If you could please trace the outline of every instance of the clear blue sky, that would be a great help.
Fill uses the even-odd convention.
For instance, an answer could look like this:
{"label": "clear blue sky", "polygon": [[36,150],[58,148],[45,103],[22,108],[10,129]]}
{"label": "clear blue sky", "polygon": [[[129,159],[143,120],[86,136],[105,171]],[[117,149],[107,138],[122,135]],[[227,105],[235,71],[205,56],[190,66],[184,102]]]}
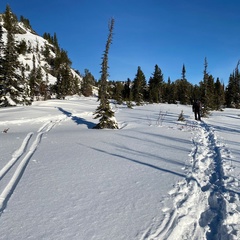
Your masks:
{"label": "clear blue sky", "polygon": [[109,80],[121,80],[134,79],[139,65],[148,80],[152,74],[157,63],[164,75],[164,80],[167,81],[168,77],[173,81],[181,77],[182,67],[185,63],[186,71],[186,77],[189,82],[198,84],[202,80],[205,56],[208,62],[208,71],[216,80],[217,76],[226,84],[240,57],[240,0],[113,0],[32,0],[0,0],[0,12],[4,12],[7,3],[18,17],[22,15],[29,20],[34,30],[42,36],[45,31],[53,35],[56,31],[60,47],[67,51],[70,58],[73,62],[72,66],[83,73],[85,68],[89,69],[96,79],[100,78],[101,60],[108,34],[108,22],[112,16],[115,20],[114,36],[109,55]]}

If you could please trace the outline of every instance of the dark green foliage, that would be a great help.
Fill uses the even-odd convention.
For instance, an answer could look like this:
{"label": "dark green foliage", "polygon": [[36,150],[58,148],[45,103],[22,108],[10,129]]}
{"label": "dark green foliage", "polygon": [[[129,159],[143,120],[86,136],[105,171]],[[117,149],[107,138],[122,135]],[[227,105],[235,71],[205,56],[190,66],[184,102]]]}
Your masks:
{"label": "dark green foliage", "polygon": [[[47,99],[52,93],[57,94],[58,97],[63,98],[68,94],[80,94],[80,77],[71,68],[71,62],[66,51],[60,49],[57,37],[55,32],[53,37],[49,34],[45,34],[45,38],[48,38],[49,43],[46,42],[44,47],[40,46],[37,41],[34,45],[29,41],[23,40],[19,42],[15,43],[15,33],[21,34],[26,33],[21,26],[23,26],[33,33],[35,33],[30,25],[30,21],[22,16],[20,17],[21,25],[20,25],[16,16],[12,12],[9,6],[7,5],[5,13],[2,15],[3,25],[7,32],[7,41],[5,45],[2,40],[3,30],[2,25],[0,28],[0,106],[6,106],[20,104],[30,104],[30,96],[32,100],[39,99]],[[23,55],[27,61],[31,55],[32,56],[33,66],[31,69],[29,65],[22,66],[18,61],[19,54]],[[48,74],[50,74],[58,79],[57,83],[50,87],[48,80]],[[41,54],[44,56],[47,63],[43,68],[41,65]]]}
{"label": "dark green foliage", "polygon": [[152,77],[150,77],[149,82],[149,101],[151,102],[158,103],[163,101],[163,75],[161,69],[157,66],[159,65],[155,65],[155,70]]}
{"label": "dark green foliage", "polygon": [[117,101],[117,104],[122,104],[123,102],[123,97],[124,83],[122,82],[118,82],[120,81],[114,83],[114,87],[112,95],[114,97],[111,97]]}
{"label": "dark green foliage", "polygon": [[29,19],[25,18],[21,15],[20,18],[20,22],[22,22],[25,28],[29,30],[31,31],[29,32],[33,32],[31,33],[35,34],[35,31],[32,29]]}
{"label": "dark green foliage", "polygon": [[45,43],[43,50],[42,48],[42,53],[45,58],[45,60],[49,65],[53,65],[54,60],[52,58],[50,55],[50,46],[49,45]]}
{"label": "dark green foliage", "polygon": [[136,103],[136,105],[142,105],[144,101],[144,95],[146,88],[146,81],[144,73],[142,71],[140,66],[138,66],[137,72],[134,80],[133,81],[133,85],[132,89],[133,95],[133,101],[137,102]]}
{"label": "dark green foliage", "polygon": [[131,80],[128,78],[126,82],[124,84],[123,90],[122,95],[123,93],[123,99],[128,101],[132,101],[131,90]]}
{"label": "dark green foliage", "polygon": [[114,19],[112,18],[109,24],[109,33],[106,44],[105,50],[102,58],[101,71],[101,76],[99,90],[99,98],[100,104],[98,108],[96,109],[95,114],[95,119],[99,118],[99,123],[93,128],[100,129],[108,128],[113,129],[117,129],[118,127],[117,123],[115,121],[114,117],[114,113],[111,108],[108,98],[109,98],[109,95],[107,90],[108,86],[107,79],[109,75],[108,74],[108,55],[110,46],[112,42],[114,23]]}
{"label": "dark green foliage", "polygon": [[132,102],[133,99],[131,86],[132,84],[130,79],[128,78],[126,82],[124,84],[123,90],[122,92],[123,96],[123,100],[125,100],[128,107],[128,108],[132,108],[133,105]]}
{"label": "dark green foliage", "polygon": [[204,63],[203,79],[200,83],[200,99],[197,99],[201,101],[203,107],[202,110],[202,115],[203,117],[207,117],[209,113],[210,107],[210,92],[212,92],[212,88],[208,90],[208,86],[210,86],[212,82],[212,76],[210,79],[210,77],[207,70],[208,65],[207,58],[205,58]]}
{"label": "dark green foliage", "polygon": [[172,82],[171,82],[170,78],[168,78],[168,82],[167,83],[163,85],[163,102],[171,103],[175,103],[176,102],[175,95],[175,84]]}
{"label": "dark green foliage", "polygon": [[[7,35],[7,43],[3,51],[2,66],[3,64],[2,86],[4,94],[5,95],[1,97],[0,102],[0,106],[9,106],[24,102],[23,94],[23,90],[24,84],[22,81],[21,77],[17,72],[18,69],[20,69],[20,65],[18,61],[18,55],[13,32],[12,33],[13,28],[8,28],[11,30],[8,30]],[[8,16],[10,15],[5,15]]]}
{"label": "dark green foliage", "polygon": [[213,76],[208,73],[207,69],[208,65],[206,57],[204,63],[203,79],[200,83],[199,88],[195,87],[194,89],[194,93],[195,99],[199,99],[201,102],[203,106],[202,111],[202,115],[206,117],[207,116],[208,116],[210,110],[220,110],[224,104],[225,100],[225,96],[224,87],[220,82],[218,78],[217,77],[216,83]]}
{"label": "dark green foliage", "polygon": [[183,65],[182,70],[182,78],[175,81],[175,96],[176,100],[180,102],[182,104],[191,104],[191,94],[190,96],[191,90],[191,84],[187,81],[186,76],[186,70],[185,65]]}
{"label": "dark green foliage", "polygon": [[43,38],[47,40],[48,42],[54,46],[54,48],[52,50],[56,53],[58,53],[60,51],[60,47],[58,41],[56,33],[54,33],[54,37],[53,35],[52,37],[50,33],[44,33],[43,36]]}
{"label": "dark green foliage", "polygon": [[17,50],[18,54],[26,55],[24,54],[26,54],[28,49],[27,44],[25,40],[22,40],[17,46]]}
{"label": "dark green foliage", "polygon": [[214,109],[218,110],[222,110],[223,107],[225,102],[224,85],[220,82],[219,78],[217,78],[216,83],[214,85]]}
{"label": "dark green foliage", "polygon": [[58,99],[63,99],[68,95],[79,94],[80,92],[80,87],[79,78],[76,77],[77,73],[76,72],[75,76],[71,70],[71,65],[72,63],[68,56],[67,51],[63,50],[64,49],[59,49],[57,41],[56,35],[56,33],[52,39],[56,46],[55,47],[56,56],[54,58],[50,56],[50,49],[49,45],[45,44],[45,48],[43,51],[46,60],[49,64],[50,65],[52,70],[49,72],[58,79],[54,86],[51,87],[52,91],[56,94]]}
{"label": "dark green foliage", "polygon": [[[44,47],[37,45],[35,48],[30,41],[25,41],[15,42],[15,33],[24,33],[24,30],[19,25],[16,15],[12,13],[10,6],[7,5],[4,13],[2,16],[3,26],[0,26],[0,106],[6,106],[18,104],[29,104],[29,95],[34,99],[41,98],[47,99],[51,92],[57,95],[57,97],[63,99],[67,95],[78,94],[82,93],[85,96],[92,96],[92,86],[96,85],[95,79],[88,70],[86,71],[81,85],[78,76],[71,68],[71,62],[66,51],[60,48],[56,33],[52,36],[48,33],[44,33],[43,37],[47,40]],[[110,106],[109,99],[113,98],[119,103],[125,101],[130,108],[134,100],[137,105],[141,105],[146,101],[153,103],[165,102],[172,103],[179,102],[183,104],[191,104],[193,100],[200,99],[204,107],[203,113],[206,117],[209,110],[221,110],[224,105],[231,107],[240,108],[240,83],[239,62],[230,77],[226,90],[223,84],[208,73],[208,63],[205,57],[204,64],[203,78],[198,85],[193,85],[188,82],[186,78],[186,69],[184,63],[182,69],[181,78],[172,82],[170,79],[165,83],[163,79],[163,73],[157,64],[147,86],[145,76],[139,66],[133,82],[129,79],[125,82],[108,82],[108,55],[113,35],[114,18],[109,23],[109,33],[102,58],[101,71],[101,77],[98,83],[99,89],[99,97],[100,105],[96,111],[96,118],[100,118],[100,122],[95,128],[118,128],[114,120],[114,114]],[[25,55],[26,59],[33,53],[33,67],[29,75],[30,67],[29,65],[22,66],[18,61],[18,54]],[[24,27],[34,33],[29,20],[21,16],[20,20]],[[50,87],[48,81],[48,73],[57,78],[57,82]],[[47,63],[44,67],[40,67],[41,55],[43,55]],[[7,39],[6,43],[3,42],[3,27],[7,30]]]}
{"label": "dark green foliage", "polygon": [[240,62],[238,62],[234,72],[230,75],[228,85],[226,89],[226,103],[227,107],[229,107],[240,108],[240,79],[239,66]]}
{"label": "dark green foliage", "polygon": [[33,67],[29,75],[29,83],[30,95],[32,100],[47,99],[47,91],[48,93],[47,81],[43,79],[43,72],[41,67],[40,66],[36,67],[36,59],[34,54],[33,57]]}
{"label": "dark green foliage", "polygon": [[190,93],[191,85],[186,79],[179,79],[177,80],[176,80],[174,85],[175,87],[175,96],[176,100],[180,102],[182,104],[190,104],[191,102],[190,97],[191,97]]}
{"label": "dark green foliage", "polygon": [[54,68],[57,69],[60,67],[61,67],[62,64],[68,64],[66,65],[71,66],[72,63],[68,56],[67,52],[65,50],[61,49],[58,53],[55,58]]}
{"label": "dark green foliage", "polygon": [[6,8],[5,13],[3,15],[4,25],[3,25],[4,27],[7,31],[12,33],[13,34],[18,33],[18,28],[17,26],[18,20],[15,14],[13,14],[9,5],[7,5]]}
{"label": "dark green foliage", "polygon": [[4,93],[5,95],[4,84],[4,67],[3,69],[4,61],[3,57],[4,51],[4,45],[2,37],[3,35],[3,29],[1,23],[0,26],[0,103],[2,98],[3,100]]}
{"label": "dark green foliage", "polygon": [[72,78],[71,71],[68,65],[66,64],[65,64],[61,66],[62,67],[58,69],[57,80],[57,98],[62,99],[66,99],[64,98],[68,95],[72,95],[71,92],[71,82]]}

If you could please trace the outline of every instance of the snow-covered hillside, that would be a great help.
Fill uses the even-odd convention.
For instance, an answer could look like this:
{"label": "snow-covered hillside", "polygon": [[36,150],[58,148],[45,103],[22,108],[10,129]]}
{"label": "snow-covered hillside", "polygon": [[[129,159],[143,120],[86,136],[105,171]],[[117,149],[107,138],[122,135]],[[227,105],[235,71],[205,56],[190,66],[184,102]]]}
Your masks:
{"label": "snow-covered hillside", "polygon": [[[136,107],[130,109],[123,105],[113,105],[120,130],[93,130],[92,126],[96,123],[92,115],[98,104],[96,98],[72,98],[64,101],[56,100],[34,102],[33,106],[0,109],[0,130],[6,129],[7,133],[0,132],[0,206],[1,210],[0,221],[1,228],[0,239],[28,239],[115,240],[212,239],[240,239],[240,203],[239,199],[240,161],[239,139],[240,127],[240,110],[226,109],[222,112],[213,112],[211,116],[201,122],[194,121],[191,106],[155,104]],[[177,122],[178,117],[183,109],[185,122]]]}
{"label": "snow-covered hillside", "polygon": [[[17,43],[21,43],[19,42],[24,41],[27,43],[28,48],[30,48],[33,50],[29,53],[24,54],[24,55],[20,54],[19,59],[20,63],[22,63],[22,65],[26,67],[26,76],[29,76],[30,73],[33,68],[33,57],[34,55],[35,59],[36,68],[41,67],[44,81],[47,81],[46,77],[48,74],[48,79],[50,84],[54,84],[57,80],[50,72],[51,67],[49,65],[46,61],[45,58],[37,49],[44,49],[46,45],[50,46],[50,49],[54,47],[48,43],[48,41],[43,38],[42,37],[32,33],[26,29],[24,27],[20,22],[19,25],[27,32],[23,34],[16,34],[15,37]],[[54,57],[55,57],[55,53],[50,50],[50,54]]]}
{"label": "snow-covered hillside", "polygon": [[[27,45],[27,49],[28,48],[32,49],[30,53],[23,54],[25,55],[20,54],[19,59],[20,63],[24,66],[29,66],[27,73],[26,71],[26,75],[27,77],[33,68],[33,56],[35,56],[36,60],[36,67],[42,67],[42,71],[44,79],[45,81],[46,79],[46,75],[48,75],[48,79],[50,84],[54,84],[56,81],[56,77],[52,76],[50,73],[51,66],[46,62],[45,58],[41,52],[45,47],[46,45],[49,46],[50,51],[50,55],[54,58],[55,57],[55,53],[51,50],[55,47],[51,44],[45,39],[34,32],[30,29],[26,28],[23,23],[19,22],[18,21],[18,26],[22,29],[23,33],[15,34],[15,41],[18,45],[21,41],[25,41]],[[3,27],[4,34],[3,35],[3,40],[6,45],[7,39],[7,30]],[[74,69],[72,69],[72,74],[77,77],[81,80],[82,78],[76,73]],[[0,23],[2,26],[4,25],[3,20],[0,13]]]}
{"label": "snow-covered hillside", "polygon": [[[67,55],[67,52],[62,49],[57,45],[51,44],[49,41],[38,35],[31,29],[26,26],[23,22],[17,21],[16,25],[16,29],[13,34],[15,49],[15,54],[17,53],[19,62],[17,68],[15,71],[18,75],[18,79],[21,79],[20,88],[24,88],[21,93],[24,98],[31,98],[32,100],[49,98],[54,94],[56,94],[56,89],[61,87],[59,81],[65,81],[69,83],[62,83],[66,88],[66,85],[71,86],[72,89],[80,88],[82,79],[78,72],[71,68],[71,62]],[[8,31],[5,27],[3,14],[0,14],[0,24],[3,32],[2,36],[3,46],[0,48],[6,48],[8,40]],[[6,58],[6,52],[3,50],[0,54],[2,55],[3,59]],[[54,93],[50,87],[57,83]],[[8,81],[5,82],[0,81],[1,89]],[[5,86],[5,90],[13,86]],[[3,96],[8,98],[10,94]],[[77,89],[73,94],[78,93]],[[2,91],[0,96],[2,99]],[[49,38],[52,38],[49,33]],[[75,83],[71,83],[72,80]],[[60,58],[65,58],[64,60]]]}

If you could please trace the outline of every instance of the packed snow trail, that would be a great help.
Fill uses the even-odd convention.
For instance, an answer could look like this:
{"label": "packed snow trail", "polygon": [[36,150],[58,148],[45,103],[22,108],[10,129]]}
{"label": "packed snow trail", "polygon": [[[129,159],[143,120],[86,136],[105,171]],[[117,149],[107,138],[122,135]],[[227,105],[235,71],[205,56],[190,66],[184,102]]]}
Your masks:
{"label": "packed snow trail", "polygon": [[193,142],[193,148],[191,154],[192,169],[189,169],[189,173],[187,178],[177,183],[174,189],[168,192],[173,202],[173,206],[163,209],[164,215],[164,219],[160,226],[157,230],[147,229],[141,238],[152,240],[156,239],[160,240],[171,239],[179,240],[186,239],[196,240],[200,239],[213,240],[223,240],[240,239],[240,193],[239,191],[240,181],[231,175],[233,168],[231,160],[230,152],[224,144],[219,141],[213,129],[203,122],[198,124],[198,130],[194,133]]}
{"label": "packed snow trail", "polygon": [[[35,139],[31,145],[28,151],[17,167],[13,175],[8,183],[5,187],[3,191],[0,195],[0,214],[3,212],[6,207],[8,201],[13,192],[21,178],[27,166],[29,161],[39,145],[43,134],[49,132],[54,126],[57,122],[58,121],[49,121],[51,122],[47,122],[37,131],[37,135]],[[22,156],[26,151],[27,145],[28,145],[31,138],[34,133],[30,131],[27,135],[23,141],[19,149],[13,154],[12,158],[0,171],[0,180],[5,176],[12,167]]]}

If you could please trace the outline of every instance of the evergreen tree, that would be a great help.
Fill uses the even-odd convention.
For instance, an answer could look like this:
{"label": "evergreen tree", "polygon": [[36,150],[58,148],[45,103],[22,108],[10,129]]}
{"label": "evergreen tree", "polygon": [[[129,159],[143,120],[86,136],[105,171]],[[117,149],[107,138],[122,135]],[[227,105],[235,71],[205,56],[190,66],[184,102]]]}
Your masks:
{"label": "evergreen tree", "polygon": [[131,93],[131,80],[128,78],[126,82],[124,83],[123,94],[123,99],[128,101],[132,101],[130,93]]}
{"label": "evergreen tree", "polygon": [[64,98],[68,95],[71,95],[71,84],[72,78],[71,71],[68,65],[67,64],[63,64],[58,70],[57,79],[57,98],[62,99],[66,99]]}
{"label": "evergreen tree", "polygon": [[115,82],[114,84],[113,99],[115,99],[116,100],[118,104],[122,104],[123,102],[123,97],[124,85],[123,83],[118,81],[119,82]]}
{"label": "evergreen tree", "polygon": [[20,22],[22,22],[25,27],[25,28],[29,29],[32,33],[35,33],[32,28],[30,23],[29,19],[25,18],[21,15],[20,18]]}
{"label": "evergreen tree", "polygon": [[3,58],[4,54],[4,50],[3,33],[3,29],[1,23],[0,26],[0,103],[2,98],[3,100],[4,93],[5,95],[4,86],[4,60]]}
{"label": "evergreen tree", "polygon": [[171,103],[175,103],[176,99],[175,101],[175,83],[171,82],[171,80],[169,76],[167,83],[164,84],[163,99],[164,102]]}
{"label": "evergreen tree", "polygon": [[48,95],[47,76],[44,81],[44,77],[42,69],[43,68],[39,65],[37,68],[36,64],[36,58],[34,54],[32,59],[33,63],[33,66],[31,71],[29,75],[29,83],[30,95],[32,100],[42,100],[42,99],[46,100]]}
{"label": "evergreen tree", "polygon": [[42,48],[42,53],[45,58],[45,61],[50,65],[52,65],[51,62],[52,59],[50,55],[50,49],[49,45],[45,42],[43,49]]}
{"label": "evergreen tree", "polygon": [[222,85],[219,79],[220,78],[217,78],[214,88],[214,106],[216,110],[221,110],[223,105],[224,105],[225,101],[225,98],[224,85]]}
{"label": "evergreen tree", "polygon": [[163,98],[163,75],[161,69],[157,66],[159,65],[155,65],[155,70],[152,77],[150,77],[149,82],[149,101],[157,103],[162,102]]}
{"label": "evergreen tree", "polygon": [[21,77],[18,72],[21,71],[20,68],[20,64],[18,61],[18,55],[14,37],[14,25],[11,25],[11,20],[13,15],[11,13],[9,9],[11,8],[7,8],[7,12],[4,15],[4,24],[8,23],[7,24],[7,42],[3,52],[3,70],[4,68],[3,75],[3,87],[4,95],[0,100],[0,105],[3,106],[10,106],[15,105],[19,103],[21,104],[24,103],[23,90],[24,84],[22,81]]}
{"label": "evergreen tree", "polygon": [[25,55],[27,52],[27,44],[25,40],[21,40],[21,41],[17,46],[18,55],[19,54],[21,54]]}
{"label": "evergreen tree", "polygon": [[32,102],[30,96],[30,90],[29,86],[28,81],[26,78],[25,74],[26,70],[24,66],[21,66],[21,82],[24,84],[22,96],[23,96],[24,102],[26,105],[30,105]]}
{"label": "evergreen tree", "polygon": [[182,72],[182,79],[185,80],[186,78],[186,69],[184,64],[183,63]]}
{"label": "evergreen tree", "polygon": [[213,110],[215,109],[214,100],[214,79],[212,75],[209,75],[207,79],[206,85],[205,96],[205,100],[207,100],[207,107],[209,110]]}
{"label": "evergreen tree", "polygon": [[207,89],[209,76],[207,69],[208,65],[207,59],[205,56],[204,63],[203,79],[200,83],[200,93],[201,95],[199,100],[201,101],[203,107],[202,111],[202,115],[206,117],[209,111],[208,100],[209,95],[208,97]]}
{"label": "evergreen tree", "polygon": [[92,93],[93,87],[95,84],[95,79],[94,77],[88,69],[85,69],[84,71],[84,75],[82,79],[81,86],[81,93],[86,97],[92,96],[93,92]]}
{"label": "evergreen tree", "polygon": [[36,62],[35,55],[33,55],[32,64],[33,62],[33,67],[29,75],[29,83],[30,91],[30,95],[33,101],[34,99],[35,94],[36,96]]}
{"label": "evergreen tree", "polygon": [[132,95],[132,91],[131,86],[132,84],[130,79],[128,78],[126,82],[124,84],[122,93],[123,97],[123,100],[125,100],[128,107],[131,108],[132,108],[132,99],[133,99]]}
{"label": "evergreen tree", "polygon": [[[70,82],[71,80],[70,85],[70,91],[71,95],[75,95],[76,94],[80,95],[81,91],[80,93],[80,84],[81,86],[79,78],[75,75],[75,76],[71,73],[71,77]],[[71,71],[71,69],[69,70]]]}
{"label": "evergreen tree", "polygon": [[143,104],[144,100],[144,91],[146,88],[146,81],[144,73],[142,71],[140,66],[138,66],[137,72],[135,77],[133,81],[132,91],[133,93],[133,100],[135,101],[138,106]]}
{"label": "evergreen tree", "polygon": [[238,61],[237,65],[235,69],[235,70],[232,75],[231,74],[229,80],[228,85],[226,91],[226,103],[228,107],[240,108],[240,78],[239,67],[240,61]]}
{"label": "evergreen tree", "polygon": [[62,49],[58,51],[57,52],[55,59],[53,59],[52,64],[52,72],[51,70],[52,75],[56,77],[57,81],[55,85],[52,89],[55,89],[55,93],[57,94],[57,98],[61,99],[65,99],[66,95],[79,94],[79,80],[75,77],[74,77],[72,72],[71,69],[71,65],[72,63],[68,56],[67,52]]}
{"label": "evergreen tree", "polygon": [[57,51],[58,54],[60,52],[60,48],[57,37],[56,33],[54,33],[54,35],[52,39],[53,44],[55,47]]}
{"label": "evergreen tree", "polygon": [[186,76],[186,71],[185,66],[183,63],[182,72],[182,79],[180,79],[176,80],[175,84],[176,90],[176,96],[178,101],[182,104],[190,104],[191,102],[191,94],[190,96],[191,84],[187,81]]}
{"label": "evergreen tree", "polygon": [[100,104],[96,110],[95,113],[95,118],[99,118],[99,123],[93,128],[101,129],[108,128],[113,129],[117,129],[118,127],[117,123],[115,120],[114,113],[111,108],[108,98],[107,86],[108,86],[107,82],[108,74],[108,55],[110,46],[112,42],[114,23],[114,19],[112,18],[109,24],[109,33],[106,44],[104,53],[102,58],[101,71],[101,76],[99,90],[99,98]]}
{"label": "evergreen tree", "polygon": [[6,9],[3,15],[4,25],[3,25],[5,29],[9,32],[11,32],[11,34],[15,34],[18,33],[17,28],[18,19],[17,18],[15,14],[13,14],[9,5],[8,6],[7,4]]}

